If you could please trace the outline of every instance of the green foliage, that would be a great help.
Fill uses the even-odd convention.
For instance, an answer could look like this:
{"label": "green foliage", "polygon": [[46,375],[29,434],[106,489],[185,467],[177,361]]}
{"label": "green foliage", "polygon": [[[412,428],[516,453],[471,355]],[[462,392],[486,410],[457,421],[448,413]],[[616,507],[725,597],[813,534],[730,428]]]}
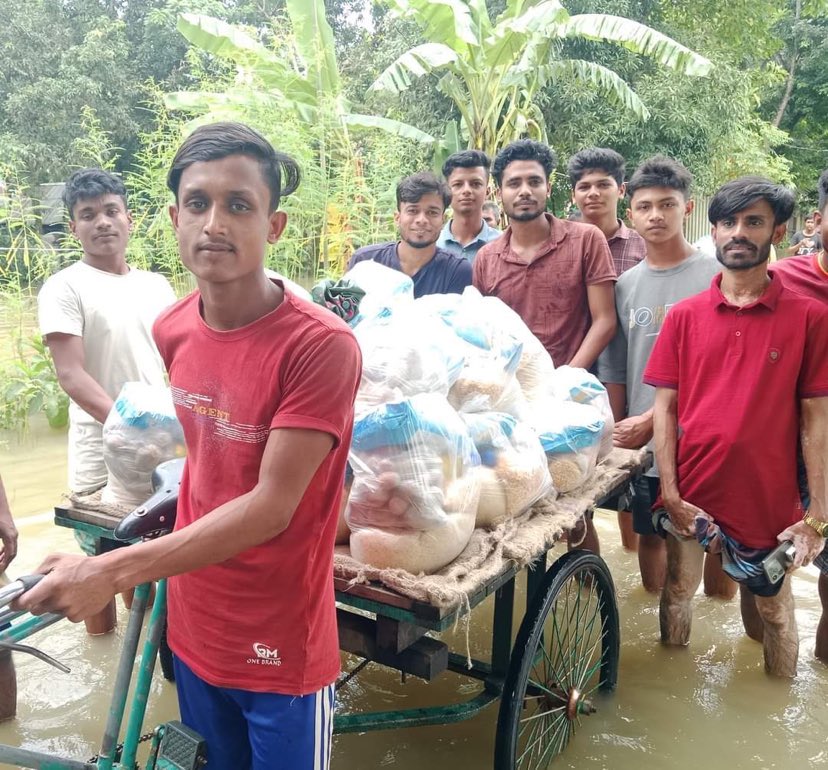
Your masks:
{"label": "green foliage", "polygon": [[69,400],[59,384],[52,359],[40,337],[36,336],[26,341],[19,351],[19,357],[3,371],[0,381],[0,429],[26,429],[30,416],[41,412],[45,414],[50,426],[56,429],[66,428],[68,421]]}
{"label": "green foliage", "polygon": [[513,0],[493,19],[484,0],[386,0],[386,4],[397,17],[415,21],[426,42],[412,47],[397,57],[375,80],[370,89],[397,95],[406,91],[416,79],[429,75],[438,76],[437,89],[452,101],[460,117],[461,133],[469,145],[493,154],[506,143],[523,135],[547,141],[547,124],[538,104],[538,95],[552,83],[578,80],[644,121],[648,116],[647,108],[622,78],[610,69],[595,62],[575,60],[560,56],[562,48],[570,39],[615,43],[662,66],[693,77],[709,74],[711,62],[666,35],[635,20],[607,14],[570,14],[557,0],[531,1]]}
{"label": "green foliage", "polygon": [[288,0],[287,22],[277,25],[264,43],[255,31],[209,17],[183,15],[178,28],[193,44],[233,66],[219,80],[199,84],[208,88],[166,95],[167,107],[199,115],[192,125],[219,120],[239,120],[256,127],[282,150],[298,158],[305,182],[283,205],[289,214],[288,227],[276,250],[276,268],[292,277],[313,279],[319,274],[340,274],[355,247],[392,235],[393,185],[402,174],[413,171],[422,155],[405,140],[432,142],[431,137],[415,127],[390,118],[354,113],[343,92],[333,42],[333,32],[324,16],[322,0]]}

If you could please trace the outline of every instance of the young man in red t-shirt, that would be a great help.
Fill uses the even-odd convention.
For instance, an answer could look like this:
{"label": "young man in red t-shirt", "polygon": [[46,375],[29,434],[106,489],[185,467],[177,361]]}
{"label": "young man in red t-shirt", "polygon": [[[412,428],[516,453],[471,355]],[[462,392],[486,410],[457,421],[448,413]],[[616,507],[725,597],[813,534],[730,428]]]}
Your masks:
{"label": "young man in red t-shirt", "polygon": [[[804,295],[812,297],[828,307],[828,257],[824,246],[819,252],[784,259],[777,262],[772,266],[773,272],[782,278],[785,285]],[[822,606],[822,613],[816,633],[815,655],[828,664],[828,552],[824,549],[814,562],[820,569],[818,588]],[[821,174],[818,185],[819,201],[817,210],[814,214],[815,223],[820,232],[820,238],[822,245],[828,243],[828,168]],[[807,479],[803,479],[803,486],[807,489]],[[823,455],[828,456],[828,447]]]}
{"label": "young man in red t-shirt", "polygon": [[340,670],[332,575],[334,538],[361,364],[358,346],[348,327],[334,315],[295,296],[264,274],[266,244],[278,242],[287,221],[278,201],[298,186],[299,168],[254,131],[240,124],[220,123],[198,128],[179,148],[167,180],[176,200],[170,211],[183,264],[196,276],[198,290],[166,311],[155,324],[154,335],[168,370],[178,416],[184,428],[188,454],[180,491],[175,532],[165,537],[93,558],[51,555],[39,570],[51,573],[19,603],[36,612],[55,610],[77,621],[102,608],[114,593],[144,582],[169,576],[169,643],[175,655],[176,680],[183,721],[207,738],[208,770],[314,770],[328,767],[333,719],[333,684]]}
{"label": "young man in red t-shirt", "polygon": [[[780,279],[767,271],[770,246],[780,241],[795,203],[791,192],[760,177],[745,177],[723,185],[711,201],[708,213],[722,273],[714,279],[709,291],[678,303],[667,316],[644,373],[644,382],[655,387],[654,430],[656,459],[660,470],[661,494],[656,504],[667,512],[668,569],[660,606],[661,635],[663,643],[685,645],[689,640],[692,598],[701,580],[704,541],[713,551],[723,551],[724,569],[740,583],[745,628],[753,638],[762,639],[767,672],[788,677],[796,673],[798,639],[789,577],[773,585],[762,577],[761,559],[781,541],[793,541],[796,551],[792,569],[811,562],[823,547],[823,530],[828,530],[825,460],[828,419],[828,308],[785,287]],[[800,426],[805,465],[814,491],[809,509],[804,512],[799,497],[796,462]],[[757,613],[762,628],[751,627]]]}

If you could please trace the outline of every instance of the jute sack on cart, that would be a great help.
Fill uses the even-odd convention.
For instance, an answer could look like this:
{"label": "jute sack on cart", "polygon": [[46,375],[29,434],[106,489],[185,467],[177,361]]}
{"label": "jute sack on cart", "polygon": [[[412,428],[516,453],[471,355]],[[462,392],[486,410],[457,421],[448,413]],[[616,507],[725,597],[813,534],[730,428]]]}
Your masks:
{"label": "jute sack on cart", "polygon": [[551,500],[545,498],[537,502],[530,511],[491,530],[475,529],[467,546],[453,562],[434,574],[418,574],[400,569],[379,569],[362,563],[354,558],[346,546],[336,548],[334,563],[334,574],[355,583],[377,582],[407,597],[447,610],[467,606],[469,597],[510,566],[521,568],[533,562],[555,544],[563,533],[573,528],[590,508],[628,475],[629,470],[640,466],[647,453],[646,449],[634,450],[614,449],[599,466],[586,485],[576,492]]}

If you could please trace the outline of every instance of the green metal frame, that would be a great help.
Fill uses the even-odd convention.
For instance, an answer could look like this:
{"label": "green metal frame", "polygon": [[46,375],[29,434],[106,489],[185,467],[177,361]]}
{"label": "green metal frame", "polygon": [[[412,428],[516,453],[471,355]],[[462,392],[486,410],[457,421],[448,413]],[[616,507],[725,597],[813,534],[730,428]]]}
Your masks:
{"label": "green metal frame", "polygon": [[[453,652],[449,653],[448,670],[480,681],[483,685],[474,696],[461,702],[438,706],[354,714],[336,714],[334,721],[334,733],[340,734],[412,727],[440,725],[464,721],[474,717],[489,705],[500,700],[512,653],[512,632],[515,596],[515,579],[521,570],[513,568],[503,573],[488,585],[470,597],[468,612],[494,592],[495,597],[490,661],[482,661]],[[436,621],[425,619],[417,613],[360,597],[352,596],[346,592],[336,592],[337,601],[351,607],[436,631],[443,631],[453,626],[461,613],[458,611]],[[545,573],[547,559],[545,554],[527,568],[527,604],[530,602]]]}
{"label": "green metal frame", "polygon": [[[118,742],[125,713],[146,611],[152,584],[142,584],[136,588],[123,645],[100,752],[94,764],[0,744],[0,765],[36,768],[40,770],[135,770],[137,749],[140,739],[156,659],[166,613],[166,580],[158,582],[129,710],[129,716],[122,747]],[[10,628],[0,631],[0,641],[20,641],[63,618],[57,614],[36,617],[23,614],[19,623],[15,617]],[[106,535],[106,530],[84,523],[84,531],[99,530]],[[147,766],[147,770],[155,769],[155,762],[151,760]]]}
{"label": "green metal frame", "polygon": [[[482,661],[449,651],[448,670],[481,681],[482,687],[473,697],[462,702],[430,707],[355,714],[336,714],[334,721],[334,732],[339,734],[420,726],[439,725],[468,720],[501,698],[512,654],[512,631],[514,615],[515,579],[522,570],[511,567],[469,597],[465,610],[457,610],[445,616],[429,616],[343,591],[336,591],[337,602],[342,606],[407,623],[432,631],[441,632],[453,627],[463,612],[469,612],[494,592],[495,596],[490,661]],[[110,753],[96,765],[75,764],[35,765],[46,770],[70,770],[74,768],[96,768],[100,770],[133,770],[136,746],[146,707],[146,699],[161,632],[157,608],[165,609],[165,585],[161,582],[156,598],[138,677],[138,681],[121,762],[116,764]],[[91,534],[97,539],[101,551],[109,550],[118,543],[109,528],[56,515],[54,523]],[[527,586],[526,599],[528,608],[546,573],[547,555],[545,551],[527,569]],[[121,708],[116,720],[111,712],[110,717],[119,730],[130,679],[122,682],[120,672],[112,703]],[[599,506],[647,468],[643,467],[633,472],[594,505]],[[12,748],[0,746],[0,760],[12,757],[2,751]],[[161,735],[157,732],[152,745],[158,746]],[[151,761],[145,770],[155,770],[155,763]],[[134,660],[138,640],[130,658]],[[105,741],[111,741],[109,728]]]}

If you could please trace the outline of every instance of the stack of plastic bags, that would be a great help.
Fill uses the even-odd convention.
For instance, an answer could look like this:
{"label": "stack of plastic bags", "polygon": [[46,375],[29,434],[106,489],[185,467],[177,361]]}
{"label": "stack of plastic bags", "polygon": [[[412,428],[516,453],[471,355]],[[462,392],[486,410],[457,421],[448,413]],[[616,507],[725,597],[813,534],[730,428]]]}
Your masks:
{"label": "stack of plastic bags", "polygon": [[416,574],[437,571],[455,559],[467,545],[474,527],[495,527],[524,512],[541,497],[574,489],[588,479],[596,464],[609,413],[605,390],[584,370],[556,370],[546,350],[513,311],[496,298],[483,297],[471,287],[462,295],[433,295],[414,300],[412,282],[403,274],[366,261],[344,276],[366,290],[354,328],[363,356],[363,377],[357,398],[354,434],[350,455],[353,483],[345,510],[353,558],[379,568],[402,568]]}

